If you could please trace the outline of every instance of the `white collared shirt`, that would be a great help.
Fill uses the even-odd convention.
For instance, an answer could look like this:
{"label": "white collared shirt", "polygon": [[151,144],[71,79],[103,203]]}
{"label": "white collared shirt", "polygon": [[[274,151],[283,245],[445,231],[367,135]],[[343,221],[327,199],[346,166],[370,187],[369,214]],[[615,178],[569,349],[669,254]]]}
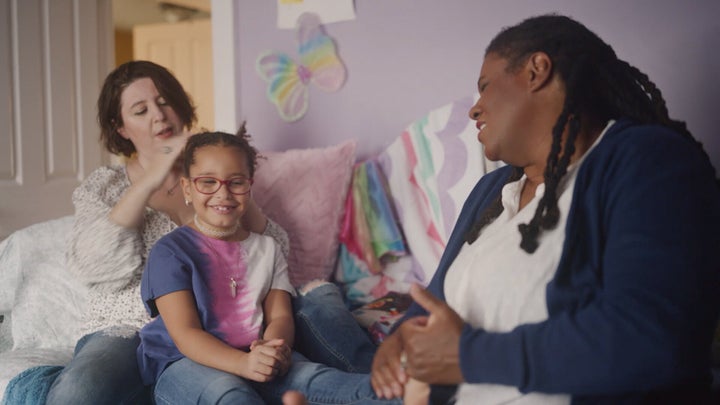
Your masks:
{"label": "white collared shirt", "polygon": [[[534,197],[523,209],[519,210],[521,190],[527,178],[523,176],[520,180],[505,185],[502,190],[502,202],[504,210],[494,221],[486,226],[472,245],[464,244],[448,271],[444,284],[444,291],[447,302],[463,319],[475,328],[481,328],[491,332],[508,332],[522,324],[539,322],[547,319],[546,286],[555,274],[562,253],[567,216],[571,203],[577,172],[585,157],[600,141],[607,130],[615,122],[611,120],[584,156],[571,165],[558,187],[558,206],[560,215],[556,228],[542,231],[538,238],[539,246],[532,255],[520,248],[521,236],[517,225],[529,223],[545,190],[545,184],[538,185]],[[523,394],[516,387],[493,384],[462,384],[457,395],[459,404],[497,404],[501,403],[524,404],[568,404],[570,399],[569,395],[550,395],[538,393]]]}

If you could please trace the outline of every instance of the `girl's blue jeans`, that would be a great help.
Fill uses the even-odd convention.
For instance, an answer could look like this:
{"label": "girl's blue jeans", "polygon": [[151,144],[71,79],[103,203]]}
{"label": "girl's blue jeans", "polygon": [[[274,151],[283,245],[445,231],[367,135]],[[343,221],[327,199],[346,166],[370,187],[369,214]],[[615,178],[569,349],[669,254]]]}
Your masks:
{"label": "girl's blue jeans", "polygon": [[369,374],[361,374],[345,372],[319,363],[310,362],[300,354],[294,351],[292,366],[286,375],[264,383],[249,381],[235,375],[201,365],[187,358],[175,362],[165,369],[155,385],[154,397],[158,405],[202,404],[282,404],[282,394],[289,390],[298,390],[304,394],[309,404],[400,404],[401,401],[378,400],[371,387]]}
{"label": "girl's blue jeans", "polygon": [[319,286],[303,296],[299,294],[293,301],[293,308],[295,316],[295,350],[300,352],[311,361],[324,364],[345,371],[356,373],[370,373],[372,362],[377,346],[373,343],[364,329],[360,327],[355,319],[345,306],[340,290],[335,284],[328,283]]}
{"label": "girl's blue jeans", "polygon": [[[319,403],[371,403],[359,398],[373,398],[368,376],[376,347],[345,306],[339,289],[333,284],[327,283],[319,286],[304,295],[299,295],[293,299],[296,337],[295,350],[303,355],[294,354],[294,365],[288,375],[266,386],[251,385],[269,402],[287,389],[297,389],[305,393],[311,405],[316,398]],[[47,404],[91,403],[96,404],[152,404],[151,388],[142,385],[136,360],[136,351],[139,341],[137,334],[125,337],[100,331],[83,337],[77,344],[74,357],[55,381],[49,392]],[[220,379],[206,389],[210,390],[239,379],[228,374],[226,378]],[[166,370],[186,368],[198,370],[186,359],[173,365]],[[170,379],[163,374],[156,389],[156,400],[161,401],[160,395],[165,395],[160,386],[164,379],[170,384]],[[185,379],[184,372],[173,378],[173,385]],[[191,377],[197,386],[202,386],[199,375]],[[187,374],[213,374],[221,371],[207,369],[208,372]]]}

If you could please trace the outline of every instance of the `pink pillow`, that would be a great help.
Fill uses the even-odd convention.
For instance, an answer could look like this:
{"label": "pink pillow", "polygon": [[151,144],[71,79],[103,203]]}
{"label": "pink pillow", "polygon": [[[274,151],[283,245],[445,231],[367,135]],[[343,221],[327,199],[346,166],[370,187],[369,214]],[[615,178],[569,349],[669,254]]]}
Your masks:
{"label": "pink pillow", "polygon": [[315,279],[329,279],[334,269],[337,258],[339,243],[338,239],[345,198],[348,191],[355,159],[356,141],[350,140],[340,144],[324,148],[295,149],[282,152],[260,152],[266,159],[259,159],[257,168],[254,178],[253,197],[265,214],[285,229],[289,236],[290,250],[288,261],[290,282],[297,287]]}

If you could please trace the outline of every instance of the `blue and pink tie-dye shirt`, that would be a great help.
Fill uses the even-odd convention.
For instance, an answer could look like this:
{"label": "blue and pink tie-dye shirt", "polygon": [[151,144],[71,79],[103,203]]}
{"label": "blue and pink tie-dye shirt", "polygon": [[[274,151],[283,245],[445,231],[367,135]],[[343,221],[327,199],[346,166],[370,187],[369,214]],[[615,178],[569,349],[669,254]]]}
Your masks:
{"label": "blue and pink tie-dye shirt", "polygon": [[205,330],[230,345],[246,351],[252,341],[261,337],[263,321],[262,302],[271,289],[282,289],[294,295],[294,289],[289,281],[286,261],[279,246],[272,237],[251,233],[247,240],[231,242],[210,238],[184,225],[162,237],[151,250],[142,279],[141,294],[147,310],[154,319],[140,331],[141,343],[138,349],[138,361],[145,384],[152,384],[169,364],[183,357],[170,337],[155,304],[155,299],[164,295],[181,290],[191,290],[195,299],[201,323]]}

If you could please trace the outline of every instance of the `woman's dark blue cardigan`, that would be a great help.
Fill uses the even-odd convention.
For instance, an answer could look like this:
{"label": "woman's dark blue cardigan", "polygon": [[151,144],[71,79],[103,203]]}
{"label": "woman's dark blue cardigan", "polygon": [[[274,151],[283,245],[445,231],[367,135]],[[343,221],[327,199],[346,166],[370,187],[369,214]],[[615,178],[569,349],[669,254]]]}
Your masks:
{"label": "woman's dark blue cardigan", "polygon": [[[515,386],[524,392],[569,393],[575,403],[642,403],[675,398],[684,402],[708,391],[712,336],[720,310],[720,194],[713,169],[708,159],[693,142],[664,127],[636,125],[621,119],[609,129],[599,144],[590,152],[579,170],[566,226],[566,236],[560,262],[554,277],[546,286],[546,300],[549,318],[543,322],[521,325],[507,333],[496,333],[465,325],[460,342],[460,364],[465,380],[470,383],[491,383]],[[479,181],[467,199],[428,290],[445,301],[443,283],[447,270],[464,243],[464,234],[499,193],[512,168],[508,166],[489,173]],[[406,317],[423,314],[424,310],[413,303]]]}

